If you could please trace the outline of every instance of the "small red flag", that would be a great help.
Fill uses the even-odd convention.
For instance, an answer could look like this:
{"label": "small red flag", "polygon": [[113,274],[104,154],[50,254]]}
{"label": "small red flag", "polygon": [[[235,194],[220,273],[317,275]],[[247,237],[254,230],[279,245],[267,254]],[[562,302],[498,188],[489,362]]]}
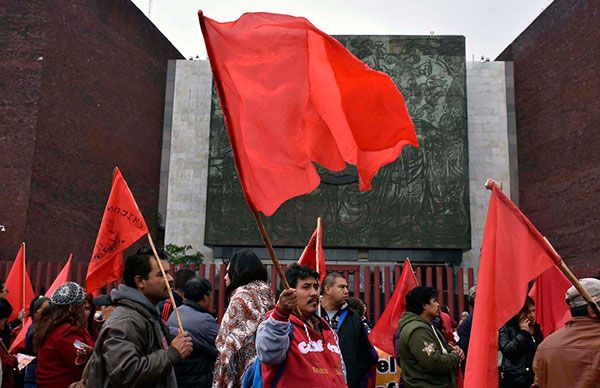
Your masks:
{"label": "small red flag", "polygon": [[541,326],[544,338],[565,325],[571,318],[569,306],[566,302],[566,292],[572,285],[566,276],[561,272],[557,266],[553,266],[547,270],[536,278],[534,285],[528,294],[534,299],[536,307],[536,320]]}
{"label": "small red flag", "polygon": [[[316,265],[317,250],[318,248],[319,254],[319,266],[318,271],[320,278],[319,280],[321,283],[326,275],[326,267],[324,253],[322,245],[322,225],[320,222],[317,227],[313,233],[299,260],[297,264],[309,267],[315,270],[318,270]],[[319,241],[319,246],[317,247],[317,240]],[[318,233],[320,237],[318,240],[317,238]]]}
{"label": "small red flag", "polygon": [[113,178],[112,187],[99,231],[86,277],[86,291],[90,293],[121,277],[123,265],[122,252],[148,232],[147,226],[131,192],[118,168],[115,168]]}
{"label": "small red flag", "polygon": [[400,317],[406,310],[406,302],[405,298],[407,293],[412,289],[419,286],[409,259],[407,258],[404,263],[400,278],[397,283],[394,291],[384,311],[369,335],[369,340],[371,344],[391,355],[394,355],[394,337]]}
{"label": "small red flag", "polygon": [[[70,254],[67,262],[52,284],[48,289],[44,295],[49,298],[56,289],[61,285],[65,283],[69,280],[69,276],[72,258],[72,254]],[[23,323],[23,327],[22,328],[11,345],[9,352],[12,353],[16,349],[20,348],[24,348],[24,343],[27,332],[32,323],[31,317],[27,317]]]}
{"label": "small red flag", "polygon": [[320,179],[313,162],[333,171],[342,171],[348,163],[356,166],[359,177],[359,191],[371,190],[371,180],[380,167],[396,160],[407,143],[418,147],[414,126],[410,118],[402,95],[388,75],[371,69],[353,55],[338,41],[319,30],[304,18],[268,13],[246,13],[234,22],[220,23],[205,17],[199,12],[200,22],[228,132],[236,166],[246,200],[253,211],[261,211],[267,216],[272,215],[282,203],[291,198],[311,192],[319,185]]}
{"label": "small red flag", "polygon": [[25,243],[22,243],[21,247],[14,261],[5,283],[5,288],[9,291],[7,299],[13,309],[9,320],[14,320],[18,315],[21,310],[28,308],[28,305],[35,296],[32,285],[25,266]]}
{"label": "small red flag", "polygon": [[498,373],[497,360],[498,344],[497,331],[523,307],[527,294],[529,282],[561,260],[535,227],[496,185],[492,183],[492,192],[485,226],[480,259],[475,306],[465,377],[464,388],[498,387]]}

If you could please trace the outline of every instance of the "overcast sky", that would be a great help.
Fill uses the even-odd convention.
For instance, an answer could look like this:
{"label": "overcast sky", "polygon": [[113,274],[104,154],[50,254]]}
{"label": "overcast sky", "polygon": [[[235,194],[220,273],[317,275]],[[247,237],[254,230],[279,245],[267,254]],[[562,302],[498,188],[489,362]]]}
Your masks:
{"label": "overcast sky", "polygon": [[553,0],[343,0],[262,0],[258,1],[242,0],[132,0],[149,17],[180,52],[186,57],[199,55],[202,60],[207,57],[198,22],[197,11],[202,9],[206,16],[221,22],[236,20],[242,13],[260,11],[286,14],[305,17],[321,30],[329,34],[427,35],[432,32],[437,35],[465,35],[467,60],[478,59],[484,56],[494,60]]}

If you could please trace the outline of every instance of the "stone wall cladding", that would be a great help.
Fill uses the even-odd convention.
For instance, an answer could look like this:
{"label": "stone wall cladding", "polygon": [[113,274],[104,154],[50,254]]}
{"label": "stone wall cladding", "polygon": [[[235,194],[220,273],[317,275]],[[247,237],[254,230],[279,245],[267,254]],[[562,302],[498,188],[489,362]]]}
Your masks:
{"label": "stone wall cladding", "polygon": [[597,270],[600,257],[600,195],[600,151],[600,75],[598,61],[600,54],[600,2],[585,0],[556,0],[496,59],[514,62],[519,178],[519,198],[521,208],[543,234],[547,236],[567,263],[578,271]]}

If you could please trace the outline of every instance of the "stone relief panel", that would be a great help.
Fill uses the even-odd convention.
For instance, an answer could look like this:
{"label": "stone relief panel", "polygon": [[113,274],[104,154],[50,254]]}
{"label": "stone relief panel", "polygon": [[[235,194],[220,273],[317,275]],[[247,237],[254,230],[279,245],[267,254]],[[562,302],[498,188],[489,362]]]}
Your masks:
{"label": "stone relief panel", "polygon": [[[415,124],[420,148],[406,146],[398,160],[380,169],[373,181],[373,191],[359,193],[354,166],[349,166],[342,172],[331,172],[317,165],[322,178],[321,184],[314,192],[285,202],[271,218],[263,218],[274,246],[302,247],[306,244],[315,227],[317,216],[324,217],[324,246],[331,248],[385,248],[470,249],[470,239],[466,85],[464,36],[336,36],[353,54],[373,68],[391,76],[403,94],[410,114]],[[235,168],[221,109],[213,89],[211,120],[206,230],[205,241],[209,245],[261,246],[262,242],[253,218],[244,200]]]}

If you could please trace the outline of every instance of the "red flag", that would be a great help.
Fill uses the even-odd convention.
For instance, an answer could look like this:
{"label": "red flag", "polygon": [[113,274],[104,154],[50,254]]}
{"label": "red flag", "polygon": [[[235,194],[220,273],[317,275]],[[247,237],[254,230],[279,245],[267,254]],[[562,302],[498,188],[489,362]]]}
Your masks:
{"label": "red flag", "polygon": [[306,19],[284,15],[264,13],[246,13],[234,22],[219,23],[204,16],[199,12],[200,22],[220,100],[238,173],[247,202],[253,211],[261,211],[267,216],[272,215],[282,203],[293,197],[311,192],[320,184],[320,178],[312,162],[334,171],[341,171],[349,163],[357,166],[360,191],[370,190],[372,179],[380,167],[397,159],[404,145],[418,146],[414,127],[401,94],[390,77],[383,73],[371,69],[355,57],[339,42],[317,29]]}
{"label": "red flag", "polygon": [[[61,285],[65,283],[69,280],[70,267],[71,267],[72,254],[70,254],[67,262],[52,284],[45,293],[45,297],[49,298],[56,289]],[[24,348],[24,343],[27,332],[32,323],[31,317],[27,317],[23,323],[23,327],[19,332],[8,351],[12,353],[16,349],[20,348]]]}
{"label": "red flag", "polygon": [[566,276],[555,266],[553,266],[537,277],[533,286],[528,295],[534,299],[536,306],[536,320],[541,326],[544,338],[565,325],[571,318],[569,307],[565,300],[566,296],[566,292],[572,285]]}
{"label": "red flag", "polygon": [[21,247],[15,259],[7,278],[5,282],[5,287],[9,292],[7,298],[13,310],[9,320],[14,320],[22,309],[27,309],[28,305],[35,296],[32,285],[25,266],[25,243],[22,243]]}
{"label": "red flag", "polygon": [[498,387],[497,354],[498,350],[497,331],[523,307],[527,293],[529,282],[561,260],[559,256],[544,239],[542,235],[500,189],[492,183],[492,193],[489,206],[482,245],[475,306],[465,377],[464,388]]}
{"label": "red flag", "polygon": [[419,285],[415,276],[409,259],[407,258],[404,263],[400,278],[397,283],[394,291],[384,311],[369,335],[370,343],[389,354],[394,355],[394,335],[397,328],[400,317],[406,309],[406,302],[405,298],[407,293],[412,289]]}
{"label": "red flag", "polygon": [[121,277],[123,264],[122,252],[148,232],[147,226],[134,198],[118,168],[115,168],[113,178],[112,187],[99,231],[86,277],[86,292],[92,292]]}
{"label": "red flag", "polygon": [[324,253],[322,245],[322,225],[320,222],[319,224],[313,233],[299,260],[297,264],[309,267],[315,270],[317,270],[316,262],[317,263],[316,257],[317,255],[317,233],[320,236],[318,249],[319,253],[319,266],[318,271],[320,278],[321,283],[326,275],[326,267]]}

